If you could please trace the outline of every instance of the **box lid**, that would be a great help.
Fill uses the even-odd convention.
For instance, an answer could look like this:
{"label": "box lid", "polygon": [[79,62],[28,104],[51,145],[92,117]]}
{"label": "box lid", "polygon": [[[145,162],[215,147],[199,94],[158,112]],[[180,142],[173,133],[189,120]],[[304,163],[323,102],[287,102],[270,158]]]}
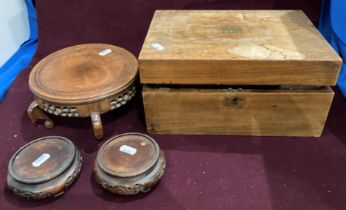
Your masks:
{"label": "box lid", "polygon": [[292,10],[219,10],[215,11],[207,10],[178,11],[172,10],[159,10],[155,13],[139,56],[140,72],[140,81],[145,84],[209,84],[244,85],[335,85],[342,61],[337,54],[322,36],[302,11]]}

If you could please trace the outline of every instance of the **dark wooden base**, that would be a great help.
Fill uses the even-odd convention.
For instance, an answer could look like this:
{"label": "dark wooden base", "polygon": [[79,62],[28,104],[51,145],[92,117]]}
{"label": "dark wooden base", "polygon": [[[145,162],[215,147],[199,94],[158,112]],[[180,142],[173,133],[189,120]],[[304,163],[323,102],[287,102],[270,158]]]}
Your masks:
{"label": "dark wooden base", "polygon": [[75,159],[72,164],[64,173],[53,179],[47,182],[40,183],[36,184],[27,184],[19,181],[15,179],[10,175],[7,176],[7,184],[10,189],[17,195],[24,198],[29,199],[41,199],[51,197],[57,197],[63,195],[64,191],[76,180],[80,173],[82,166],[82,158],[78,150],[76,150],[76,155]]}

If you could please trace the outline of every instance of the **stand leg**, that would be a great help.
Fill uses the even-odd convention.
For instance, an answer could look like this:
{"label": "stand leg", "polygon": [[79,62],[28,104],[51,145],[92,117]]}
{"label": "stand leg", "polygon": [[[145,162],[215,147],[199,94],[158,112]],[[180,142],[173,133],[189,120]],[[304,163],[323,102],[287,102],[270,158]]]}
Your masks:
{"label": "stand leg", "polygon": [[32,122],[34,123],[38,120],[44,120],[44,126],[47,128],[51,128],[54,126],[54,122],[50,119],[38,105],[36,101],[34,100],[30,105],[27,110],[27,113]]}
{"label": "stand leg", "polygon": [[99,112],[91,112],[91,117],[93,128],[95,138],[99,139],[103,138],[103,130],[101,118]]}

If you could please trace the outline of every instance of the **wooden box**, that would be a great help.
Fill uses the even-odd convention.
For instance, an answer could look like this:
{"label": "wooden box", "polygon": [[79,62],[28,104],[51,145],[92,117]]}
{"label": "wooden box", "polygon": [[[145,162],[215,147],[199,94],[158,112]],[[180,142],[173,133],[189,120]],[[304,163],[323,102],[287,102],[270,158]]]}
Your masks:
{"label": "wooden box", "polygon": [[143,85],[143,99],[147,129],[149,133],[171,134],[208,134],[286,136],[321,136],[334,94],[329,86],[335,85],[342,61],[302,11],[288,10],[273,11],[269,10],[254,11],[173,11],[156,11],[151,24],[139,57],[140,80]]}

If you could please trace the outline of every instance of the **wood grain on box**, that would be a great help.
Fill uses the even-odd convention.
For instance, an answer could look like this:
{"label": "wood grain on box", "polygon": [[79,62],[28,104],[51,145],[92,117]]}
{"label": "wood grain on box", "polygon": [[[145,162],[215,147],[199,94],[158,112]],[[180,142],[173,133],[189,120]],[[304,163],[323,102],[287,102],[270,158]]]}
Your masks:
{"label": "wood grain on box", "polygon": [[182,134],[245,135],[268,136],[320,136],[324,126],[334,94],[330,87],[325,87],[308,90],[304,89],[250,90],[252,89],[237,91],[225,89],[212,89],[172,88],[162,89],[145,86],[143,90],[143,96],[146,122],[148,132],[152,133],[167,134]]}
{"label": "wood grain on box", "polygon": [[302,11],[286,10],[275,11],[270,10],[250,11],[241,10],[217,11],[156,11],[139,57],[141,84],[198,84],[267,85],[285,84],[296,85],[335,85],[341,64],[341,59],[334,51]]}

